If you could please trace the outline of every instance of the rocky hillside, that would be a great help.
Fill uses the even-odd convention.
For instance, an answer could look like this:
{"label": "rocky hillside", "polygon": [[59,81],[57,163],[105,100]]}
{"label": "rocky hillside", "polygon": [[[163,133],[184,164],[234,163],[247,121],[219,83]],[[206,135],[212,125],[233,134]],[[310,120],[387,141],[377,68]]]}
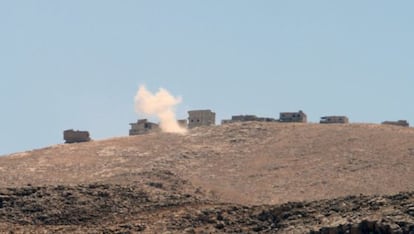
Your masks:
{"label": "rocky hillside", "polygon": [[153,233],[309,233],[321,234],[326,233],[414,233],[414,193],[401,193],[391,196],[349,196],[335,199],[309,202],[294,202],[278,205],[245,206],[238,204],[223,203],[204,200],[189,194],[183,194],[178,191],[165,191],[162,187],[150,188],[151,185],[130,185],[126,186],[106,184],[91,184],[72,186],[49,186],[45,187],[27,186],[19,188],[0,189],[0,233],[10,231],[32,233],[134,233],[138,232]]}
{"label": "rocky hillside", "polygon": [[[412,210],[414,183],[414,128],[365,124],[332,125],[267,123],[251,122],[193,129],[185,136],[160,133],[66,145],[57,145],[42,149],[0,157],[0,216],[0,226],[5,230],[21,227],[23,231],[39,228],[69,231],[90,225],[116,232],[122,230],[156,232],[170,230],[178,232],[186,231],[225,232],[279,232],[283,230],[296,230],[300,233],[323,231],[327,228],[363,228],[367,226],[391,230],[396,225],[402,230],[408,230],[414,222]],[[107,217],[116,226],[110,226],[103,217]]]}
{"label": "rocky hillside", "polygon": [[28,184],[39,185],[75,184],[97,182],[127,184],[147,179],[141,175],[153,171],[168,171],[204,190],[216,199],[225,202],[235,202],[245,204],[274,204],[292,201],[310,200],[332,198],[354,194],[391,194],[414,189],[414,129],[389,126],[356,124],[348,125],[292,124],[268,123],[256,123],[252,122],[196,129],[184,136],[161,133],[66,145],[59,145],[0,158],[0,187],[21,186]]}

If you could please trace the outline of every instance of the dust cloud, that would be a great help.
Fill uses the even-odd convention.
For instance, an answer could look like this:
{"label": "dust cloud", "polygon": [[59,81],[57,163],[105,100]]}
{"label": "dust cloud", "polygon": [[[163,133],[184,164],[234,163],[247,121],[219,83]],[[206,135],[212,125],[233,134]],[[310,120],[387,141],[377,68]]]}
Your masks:
{"label": "dust cloud", "polygon": [[175,106],[182,102],[182,97],[175,97],[170,94],[166,89],[160,88],[157,93],[154,94],[147,90],[145,86],[141,85],[138,90],[134,100],[135,102],[135,111],[139,114],[143,114],[149,116],[156,116],[160,121],[160,128],[165,132],[172,133],[185,134],[188,130],[185,128],[180,126],[177,121],[175,113]]}

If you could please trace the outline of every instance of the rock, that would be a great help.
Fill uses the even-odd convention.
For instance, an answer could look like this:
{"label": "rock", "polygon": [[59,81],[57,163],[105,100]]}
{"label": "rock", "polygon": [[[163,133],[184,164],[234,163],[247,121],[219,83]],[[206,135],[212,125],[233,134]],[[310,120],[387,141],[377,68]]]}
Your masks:
{"label": "rock", "polygon": [[220,230],[224,228],[225,227],[224,223],[220,222],[216,224],[215,227],[215,228]]}
{"label": "rock", "polygon": [[[390,233],[408,233],[414,231],[414,217],[410,214],[414,209],[414,192],[379,197],[375,196],[357,196],[309,202],[289,203],[277,205],[245,206],[241,205],[215,202],[198,198],[186,191],[180,192],[173,190],[160,189],[148,185],[146,181],[136,185],[96,184],[68,186],[64,185],[27,188],[27,187],[9,189],[0,195],[0,232],[10,230],[10,225],[15,229],[24,230],[28,233],[68,232],[95,233],[131,233],[138,232],[161,233],[167,231],[173,233],[250,233],[254,232],[277,233]],[[378,206],[379,210],[370,209],[371,205]],[[331,210],[332,205],[339,207],[335,211]],[[352,207],[358,205],[358,210]],[[382,201],[381,207],[377,204]]]}
{"label": "rock", "polygon": [[189,234],[195,234],[196,232],[194,228],[186,228],[185,230],[184,228],[184,233]]}

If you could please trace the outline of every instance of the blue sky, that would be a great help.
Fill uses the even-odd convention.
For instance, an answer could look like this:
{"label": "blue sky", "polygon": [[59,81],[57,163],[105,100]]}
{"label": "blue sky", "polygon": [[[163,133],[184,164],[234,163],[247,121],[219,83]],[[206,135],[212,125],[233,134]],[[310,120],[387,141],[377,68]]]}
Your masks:
{"label": "blue sky", "polygon": [[0,1],[0,155],[63,143],[62,131],[69,128],[89,130],[93,139],[128,135],[129,123],[140,117],[134,113],[133,98],[139,85],[146,84],[153,92],[162,87],[183,98],[183,102],[177,109],[178,118],[186,118],[188,109],[211,109],[217,112],[217,122],[234,114],[255,114],[261,116],[278,117],[279,112],[303,109],[311,122],[317,122],[322,115],[336,114],[347,115],[352,122],[367,122],[378,123],[384,120],[406,119],[414,125],[413,91],[414,83],[414,1],[272,1],[249,1],[237,0],[215,1],[160,1],[156,0],[146,1],[60,1]]}

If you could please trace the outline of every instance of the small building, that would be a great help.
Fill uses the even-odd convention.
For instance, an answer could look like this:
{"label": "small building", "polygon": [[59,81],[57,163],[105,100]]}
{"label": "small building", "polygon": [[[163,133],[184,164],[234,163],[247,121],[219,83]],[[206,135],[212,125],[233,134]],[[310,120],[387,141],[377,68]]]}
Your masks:
{"label": "small building", "polygon": [[65,143],[72,143],[87,142],[91,140],[90,136],[88,131],[81,131],[77,130],[75,131],[72,129],[68,129],[63,132],[63,137],[65,141]]}
{"label": "small building", "polygon": [[188,121],[188,128],[192,128],[202,126],[206,126],[215,125],[215,120],[216,114],[210,110],[191,110],[193,111],[188,111],[188,116],[189,114]]}
{"label": "small building", "polygon": [[396,121],[386,121],[382,122],[382,124],[389,125],[393,125],[405,127],[409,127],[409,124],[407,120],[400,120]]}
{"label": "small building", "polygon": [[135,123],[130,123],[131,127],[130,131],[129,129],[129,134],[130,136],[134,135],[138,135],[145,134],[151,131],[158,131],[159,129],[159,125],[148,121],[147,119],[140,119]]}
{"label": "small building", "polygon": [[306,123],[307,121],[307,116],[304,112],[300,110],[301,111],[295,112],[281,112],[280,115],[279,122],[299,122]]}
{"label": "small building", "polygon": [[258,119],[256,115],[235,115],[234,117],[233,115],[231,120],[235,122],[240,121],[238,122],[250,121],[254,121]]}
{"label": "small building", "polygon": [[179,126],[182,128],[188,128],[187,119],[182,119],[177,121]]}
{"label": "small building", "polygon": [[229,120],[222,120],[222,124],[224,124],[238,122],[256,121],[261,122],[272,122],[277,121],[273,118],[263,117],[258,117],[255,115],[236,115],[231,117],[233,118]]}
{"label": "small building", "polygon": [[349,123],[349,121],[348,117],[344,116],[323,116],[325,117],[321,117],[320,123],[323,124],[344,124]]}

